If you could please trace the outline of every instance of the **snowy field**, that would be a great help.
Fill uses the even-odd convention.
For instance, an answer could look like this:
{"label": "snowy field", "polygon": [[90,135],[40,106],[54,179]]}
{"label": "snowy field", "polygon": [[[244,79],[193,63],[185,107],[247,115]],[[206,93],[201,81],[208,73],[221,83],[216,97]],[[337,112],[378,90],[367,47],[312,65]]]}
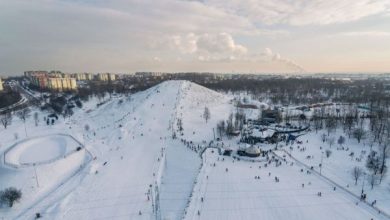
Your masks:
{"label": "snowy field", "polygon": [[[321,157],[323,162],[322,170],[322,174],[338,184],[346,188],[358,196],[360,196],[362,188],[367,195],[367,202],[370,203],[376,200],[375,206],[390,214],[390,178],[385,178],[381,184],[376,184],[372,190],[367,176],[362,176],[356,185],[352,175],[352,171],[355,166],[361,168],[364,172],[369,173],[365,166],[366,162],[365,158],[370,151],[370,147],[364,139],[360,144],[356,139],[346,138],[346,143],[341,146],[337,144],[331,146],[326,142],[323,143],[320,136],[327,131],[321,131],[316,134],[312,131],[309,135],[305,135],[297,139],[302,140],[302,144],[295,143],[283,149],[292,154],[296,159],[310,167],[313,166],[316,171],[320,170],[319,165],[321,162]],[[343,133],[339,130],[329,136],[337,138]],[[324,153],[327,149],[332,152],[328,159]],[[303,151],[299,151],[298,146],[306,149]],[[374,151],[377,146],[373,146]],[[306,158],[311,155],[310,159]],[[350,156],[352,152],[354,156]]]}
{"label": "snowy field", "polygon": [[[300,171],[303,167],[289,164],[293,161],[283,162],[281,166],[277,167],[273,163],[266,168],[263,163],[251,163],[243,161],[234,161],[229,157],[225,157],[223,162],[223,157],[211,152],[211,150],[206,150],[204,157],[204,164],[194,189],[194,196],[184,219],[307,219],[386,219],[356,199],[339,189],[334,190],[332,185],[315,175]],[[275,182],[275,177],[279,178],[279,182]],[[321,191],[321,196],[316,195]],[[254,177],[259,175],[260,179]]]}

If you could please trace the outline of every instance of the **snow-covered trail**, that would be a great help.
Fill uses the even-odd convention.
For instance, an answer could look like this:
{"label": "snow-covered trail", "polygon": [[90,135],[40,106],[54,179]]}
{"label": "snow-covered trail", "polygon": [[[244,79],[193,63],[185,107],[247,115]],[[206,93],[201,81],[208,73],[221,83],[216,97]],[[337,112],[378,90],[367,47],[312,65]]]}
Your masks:
{"label": "snow-covered trail", "polygon": [[[307,174],[305,169],[301,172],[302,168],[294,164],[291,167],[289,162],[276,168],[273,163],[264,169],[264,163],[250,163],[242,161],[234,161],[230,158],[226,158],[222,161],[222,156],[216,155],[215,151],[212,155],[211,150],[207,150],[204,156],[206,161],[198,178],[193,197],[185,219],[294,219],[372,219],[387,219],[383,216],[379,215],[375,212],[360,205],[357,200],[347,195],[339,190],[334,190],[332,186],[315,175],[311,174]],[[276,182],[274,177],[278,177],[280,181]],[[255,176],[260,176],[260,179],[255,179]],[[320,191],[322,196],[316,195]],[[212,166],[215,162],[216,166]]]}
{"label": "snow-covered trail", "polygon": [[166,166],[160,189],[161,189],[161,195],[160,199],[161,203],[161,215],[162,219],[181,219],[188,204],[192,190],[200,168],[200,157],[190,150],[184,147],[179,141],[176,141],[171,143],[166,153]]}

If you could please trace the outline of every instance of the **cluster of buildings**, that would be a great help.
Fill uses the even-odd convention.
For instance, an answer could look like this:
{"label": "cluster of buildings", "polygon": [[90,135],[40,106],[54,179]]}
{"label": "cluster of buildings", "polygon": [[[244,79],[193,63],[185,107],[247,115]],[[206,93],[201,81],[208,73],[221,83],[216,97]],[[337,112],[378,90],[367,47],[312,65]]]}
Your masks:
{"label": "cluster of buildings", "polygon": [[73,77],[68,74],[64,74],[60,72],[56,71],[49,72],[45,71],[26,71],[25,73],[24,71],[24,76],[28,78],[32,84],[42,89],[47,89],[63,91],[68,90],[76,90],[77,88],[76,78]]}
{"label": "cluster of buildings", "polygon": [[71,74],[63,73],[59,71],[50,71],[52,72],[44,71],[25,71],[24,76],[28,78],[32,84],[42,89],[48,89],[62,91],[77,90],[78,81],[90,81],[94,80],[103,81],[116,81],[116,75],[111,73],[100,73],[96,75],[89,73],[77,73]]}

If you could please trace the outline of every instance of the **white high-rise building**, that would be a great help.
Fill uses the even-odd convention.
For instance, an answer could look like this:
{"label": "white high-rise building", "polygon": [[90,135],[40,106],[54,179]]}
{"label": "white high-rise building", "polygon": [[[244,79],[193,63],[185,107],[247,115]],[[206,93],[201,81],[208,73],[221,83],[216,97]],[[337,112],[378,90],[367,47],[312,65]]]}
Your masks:
{"label": "white high-rise building", "polygon": [[3,83],[1,77],[0,80],[0,91],[3,91],[4,87],[3,89]]}

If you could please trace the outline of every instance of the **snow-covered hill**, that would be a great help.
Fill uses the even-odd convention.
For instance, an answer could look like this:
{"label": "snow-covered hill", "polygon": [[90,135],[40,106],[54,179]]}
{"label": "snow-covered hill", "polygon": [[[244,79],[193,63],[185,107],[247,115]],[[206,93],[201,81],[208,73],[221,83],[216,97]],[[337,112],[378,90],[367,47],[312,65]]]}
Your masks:
{"label": "snow-covered hill", "polygon": [[[226,103],[225,108],[229,107],[227,99],[223,95],[186,81],[167,81],[145,91],[130,96],[117,99],[113,99],[98,107],[94,104],[87,103],[82,111],[77,111],[71,119],[49,127],[42,124],[36,127],[31,123],[26,124],[30,136],[49,134],[55,131],[67,133],[84,143],[88,151],[92,154],[93,160],[80,172],[75,176],[60,180],[58,190],[42,193],[42,199],[35,199],[33,194],[28,200],[21,203],[28,206],[19,205],[10,212],[3,212],[10,218],[16,217],[24,219],[32,218],[37,213],[48,219],[111,219],[116,217],[125,218],[150,219],[153,214],[152,198],[161,184],[162,173],[165,167],[176,166],[169,161],[165,161],[165,153],[168,148],[183,148],[183,150],[170,150],[169,160],[176,160],[175,158],[189,158],[182,163],[190,162],[187,166],[190,172],[187,182],[189,187],[183,186],[186,191],[182,193],[183,200],[181,206],[185,206],[186,199],[191,191],[191,182],[195,179],[200,162],[197,155],[183,146],[180,142],[171,138],[175,131],[178,117],[183,119],[184,134],[190,138],[190,134],[199,134],[198,139],[206,140],[212,137],[212,126],[216,124],[212,120],[217,120],[225,115],[213,115],[213,110],[217,111],[221,103]],[[206,104],[211,110],[211,121],[206,124],[202,116]],[[2,132],[10,137],[19,127],[14,126]],[[164,205],[170,215],[182,215],[181,211],[169,211],[170,206]],[[171,182],[171,187],[177,187],[175,182],[170,180],[168,175],[164,179],[167,183]],[[43,166],[36,166],[38,173],[45,172]],[[168,191],[163,188],[164,196],[169,196]],[[23,189],[23,194],[28,194],[29,189]],[[1,186],[9,186],[2,181]],[[183,180],[187,179],[184,174]]]}

